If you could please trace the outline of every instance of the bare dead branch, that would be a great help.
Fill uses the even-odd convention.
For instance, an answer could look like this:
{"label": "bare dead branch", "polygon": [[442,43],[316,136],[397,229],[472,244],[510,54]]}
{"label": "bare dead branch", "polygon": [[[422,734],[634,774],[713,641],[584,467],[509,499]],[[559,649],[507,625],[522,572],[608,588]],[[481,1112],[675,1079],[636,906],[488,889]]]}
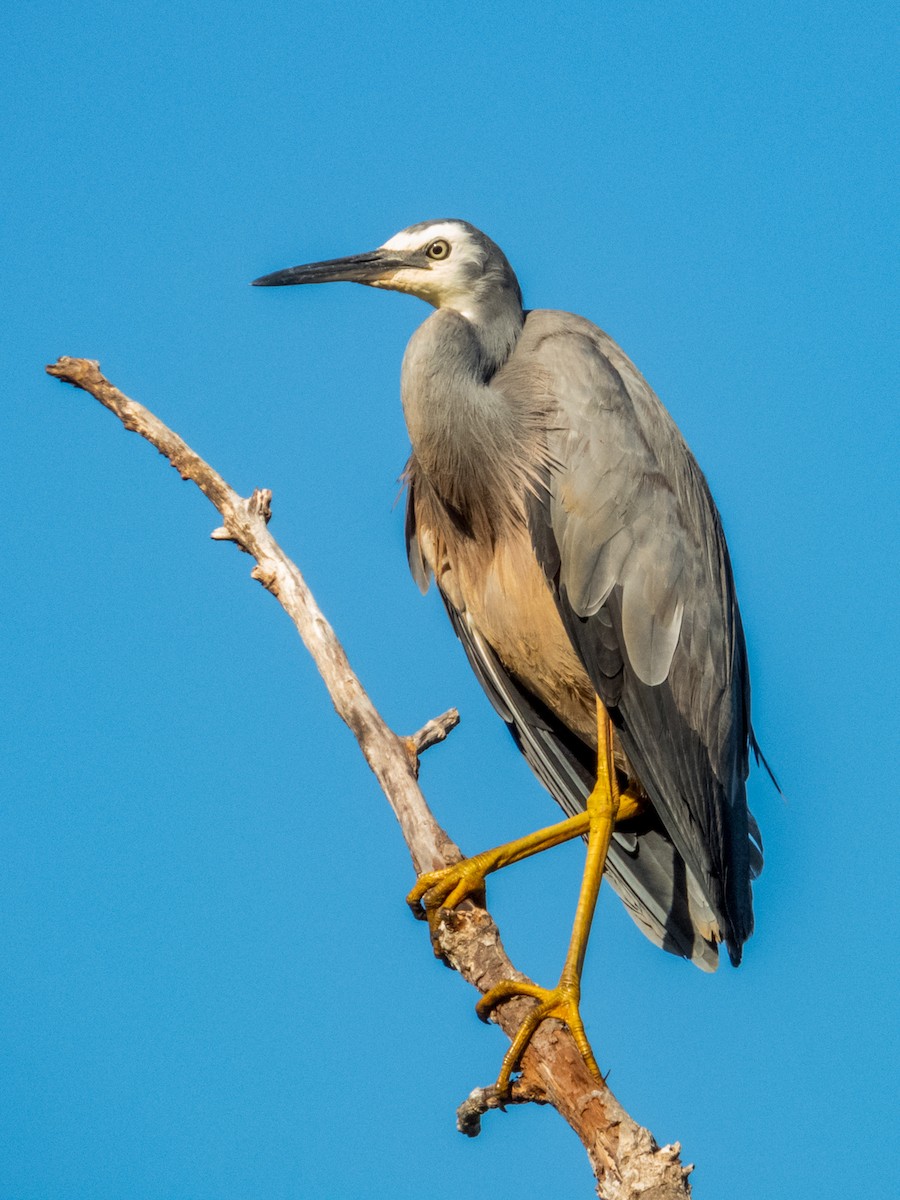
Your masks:
{"label": "bare dead branch", "polygon": [[468,1137],[477,1137],[481,1130],[481,1118],[486,1112],[496,1109],[504,1110],[511,1106],[526,1103],[548,1104],[546,1093],[535,1087],[529,1087],[517,1079],[513,1084],[510,1096],[502,1096],[495,1085],[475,1088],[470,1095],[457,1109],[457,1129]]}
{"label": "bare dead branch", "polygon": [[[257,561],[251,573],[277,598],[293,621],[324,681],[336,710],[354,734],[398,820],[417,872],[433,870],[460,860],[461,852],[433,818],[416,781],[418,754],[445,738],[459,720],[455,709],[429,722],[417,733],[404,739],[389,729],[362,688],[339,641],[316,604],[300,572],[281,549],[266,527],[271,514],[271,493],[258,488],[249,498],[240,497],[211,466],[148,410],[119,391],[101,373],[95,361],[64,357],[46,368],[48,373],[91,394],[119,418],[127,429],[138,433],[165,455],[184,479],[193,481],[216,507],[224,523],[211,534],[218,540],[230,540]],[[691,1195],[687,1177],[693,1168],[681,1165],[679,1145],[659,1147],[650,1133],[631,1119],[606,1086],[590,1074],[565,1027],[551,1020],[540,1027],[524,1056],[521,1076],[514,1086],[511,1103],[535,1102],[554,1106],[582,1140],[598,1183],[598,1194],[606,1200],[685,1200]],[[504,978],[526,978],[508,960],[494,922],[486,911],[469,903],[459,909],[440,913],[432,931],[442,957],[482,994]],[[476,1089],[458,1110],[459,1127],[473,1137],[484,1113],[501,1104],[493,1088]],[[494,1017],[511,1038],[533,1001],[519,997],[502,1005]]]}
{"label": "bare dead branch", "polygon": [[414,772],[418,778],[419,758],[424,751],[446,739],[449,734],[459,723],[460,717],[458,711],[454,708],[429,721],[416,733],[404,739],[405,747],[413,765]]}
{"label": "bare dead branch", "polygon": [[429,721],[416,733],[410,739],[418,754],[446,739],[449,734],[459,723],[460,717],[458,711],[454,708]]}

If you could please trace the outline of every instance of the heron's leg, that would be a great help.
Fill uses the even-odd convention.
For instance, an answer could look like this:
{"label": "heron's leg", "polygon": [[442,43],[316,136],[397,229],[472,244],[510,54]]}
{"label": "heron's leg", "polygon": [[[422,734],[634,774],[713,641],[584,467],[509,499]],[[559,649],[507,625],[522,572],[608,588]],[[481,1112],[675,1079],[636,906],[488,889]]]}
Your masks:
{"label": "heron's leg", "polygon": [[420,920],[439,908],[452,909],[469,896],[483,896],[485,877],[490,873],[587,832],[589,825],[589,815],[585,812],[521,838],[475,855],[451,866],[421,874],[406,901]]}
{"label": "heron's leg", "polygon": [[620,797],[613,760],[612,730],[608,715],[598,701],[598,758],[597,781],[587,801],[588,833],[587,858],[569,947],[557,988],[547,989],[511,980],[501,982],[486,993],[475,1008],[484,1021],[498,1004],[517,996],[530,996],[539,1001],[520,1026],[503,1061],[496,1087],[501,1094],[508,1093],[512,1072],[518,1068],[522,1055],[539,1025],[549,1017],[557,1018],[567,1025],[589,1069],[600,1079],[600,1073],[584,1029],[579,1009],[581,974],[592,921],[613,829],[619,815]]}
{"label": "heron's leg", "polygon": [[[585,812],[442,869],[423,873],[407,897],[407,902],[418,919],[429,917],[439,908],[452,909],[470,896],[483,897],[485,878],[490,873],[589,832],[591,823],[589,807]],[[628,788],[621,794],[618,819],[628,819],[642,810],[642,802],[636,789]]]}

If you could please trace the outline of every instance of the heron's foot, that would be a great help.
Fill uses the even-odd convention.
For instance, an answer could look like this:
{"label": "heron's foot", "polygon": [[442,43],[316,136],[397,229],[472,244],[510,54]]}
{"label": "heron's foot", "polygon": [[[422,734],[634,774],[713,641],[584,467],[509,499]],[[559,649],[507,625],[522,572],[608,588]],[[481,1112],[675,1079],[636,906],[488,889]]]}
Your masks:
{"label": "heron's foot", "polygon": [[476,1006],[476,1013],[485,1022],[497,1006],[511,999],[522,996],[532,997],[538,1002],[528,1014],[520,1026],[505,1057],[495,1086],[501,1096],[509,1094],[512,1074],[519,1068],[522,1056],[539,1026],[547,1019],[554,1018],[564,1023],[569,1030],[586,1065],[599,1081],[602,1077],[586,1034],[579,1008],[580,986],[577,979],[570,979],[564,974],[556,988],[548,989],[532,984],[511,980],[503,981],[485,993]]}
{"label": "heron's foot", "polygon": [[428,919],[434,932],[435,915],[441,910],[452,910],[469,897],[484,904],[485,879],[488,874],[588,832],[591,818],[589,813],[583,812],[555,824],[483,852],[445,868],[422,874],[406,899],[417,919]]}
{"label": "heron's foot", "polygon": [[417,919],[428,919],[430,924],[439,909],[453,909],[470,897],[483,906],[485,899],[485,875],[492,869],[489,852],[465,859],[448,867],[420,874],[414,887],[407,896],[407,902]]}

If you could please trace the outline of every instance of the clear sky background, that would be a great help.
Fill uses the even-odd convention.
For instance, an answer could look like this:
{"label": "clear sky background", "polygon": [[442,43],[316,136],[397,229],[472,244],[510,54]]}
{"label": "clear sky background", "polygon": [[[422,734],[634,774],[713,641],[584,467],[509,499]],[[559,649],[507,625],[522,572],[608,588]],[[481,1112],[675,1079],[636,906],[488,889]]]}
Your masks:
{"label": "clear sky background", "polygon": [[[764,833],[768,863],[756,890],[757,928],[741,969],[709,977],[647,943],[610,893],[603,897],[585,974],[584,1015],[601,1063],[623,1103],[663,1141],[681,1139],[698,1200],[794,1200],[889,1196],[896,1185],[897,975],[897,406],[889,87],[893,33],[888,3],[498,4],[104,3],[22,4],[4,20],[2,148],[4,627],[0,1043],[0,1200],[226,1200],[429,1195],[590,1196],[591,1180],[580,1146],[552,1110],[493,1114],[474,1143],[454,1131],[455,1105],[496,1073],[505,1040],[474,1017],[475,992],[438,964],[402,901],[413,874],[390,812],[280,608],[249,576],[250,561],[207,536],[218,520],[205,500],[91,399],[43,376],[60,353],[97,358],[112,381],[154,409],[241,490],[274,489],[274,533],[303,569],[376,703],[399,732],[457,704],[463,725],[424,761],[423,782],[436,814],[469,852],[554,820],[556,809],[529,774],[471,675],[434,594],[423,600],[406,572],[397,479],[408,449],[397,392],[402,348],[428,310],[417,300],[350,286],[258,291],[248,281],[281,266],[370,249],[414,220],[459,215],[484,228],[509,254],[530,306],[567,308],[592,318],[621,343],[671,409],[708,475],[729,536],[751,654],[756,727],[786,796],[755,772],[750,797]],[[495,879],[490,900],[515,963],[544,983],[557,979],[577,893],[583,849],[569,845]]]}

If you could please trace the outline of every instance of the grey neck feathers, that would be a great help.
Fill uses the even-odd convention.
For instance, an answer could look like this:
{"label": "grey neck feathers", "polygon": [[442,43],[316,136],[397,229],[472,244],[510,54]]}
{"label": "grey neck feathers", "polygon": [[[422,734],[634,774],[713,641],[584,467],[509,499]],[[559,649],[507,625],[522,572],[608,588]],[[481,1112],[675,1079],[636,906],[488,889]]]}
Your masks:
{"label": "grey neck feathers", "polygon": [[475,336],[478,348],[478,364],[472,364],[476,373],[486,384],[509,358],[522,331],[524,316],[518,284],[510,271],[510,277],[494,282],[480,292],[476,291],[468,302],[454,307],[464,315]]}
{"label": "grey neck feathers", "polygon": [[493,542],[505,525],[522,519],[524,493],[535,481],[542,455],[542,416],[526,397],[512,397],[491,383],[512,353],[525,320],[517,295],[514,302],[488,313],[473,304],[464,315],[451,309],[439,309],[414,334],[405,353],[402,374],[402,401],[413,450],[408,474],[420,495],[425,489],[457,530],[471,538]]}

